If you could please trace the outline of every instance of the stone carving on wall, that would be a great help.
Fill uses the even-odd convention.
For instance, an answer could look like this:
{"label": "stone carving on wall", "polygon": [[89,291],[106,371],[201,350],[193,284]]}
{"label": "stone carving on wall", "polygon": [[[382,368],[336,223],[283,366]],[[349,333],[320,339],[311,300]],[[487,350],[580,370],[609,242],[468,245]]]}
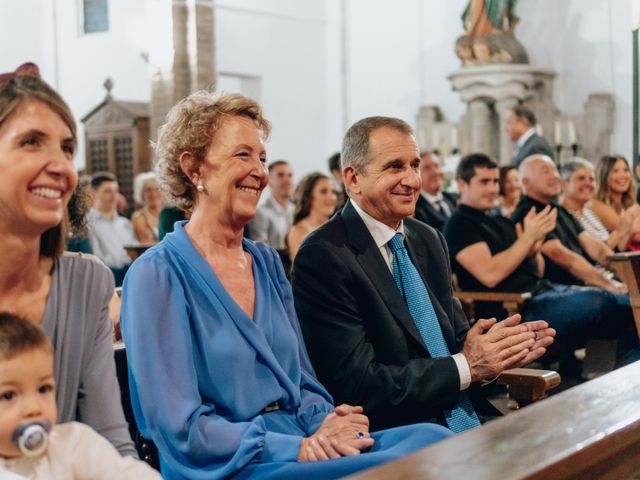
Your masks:
{"label": "stone carving on wall", "polygon": [[481,152],[490,155],[501,164],[509,164],[513,154],[514,145],[505,132],[505,121],[508,109],[518,104],[524,104],[536,113],[538,134],[544,136],[555,149],[555,161],[561,165],[576,155],[595,163],[602,156],[611,153],[611,139],[613,131],[615,106],[612,95],[607,93],[590,93],[581,113],[570,115],[560,113],[551,100],[553,72],[533,70],[527,83],[524,76],[519,79],[511,78],[517,85],[509,85],[505,78],[501,82],[495,79],[494,92],[502,91],[502,95],[489,96],[490,88],[486,83],[481,85],[468,79],[466,86],[459,78],[455,85],[467,105],[467,109],[457,123],[446,119],[437,106],[424,106],[420,108],[416,117],[417,128],[416,133],[418,144],[421,150],[438,150],[448,164],[451,155]]}
{"label": "stone carving on wall", "polygon": [[515,16],[514,11],[517,0],[470,0],[462,16],[465,33],[456,43],[456,53],[463,63],[462,67],[449,75],[452,89],[458,92],[467,109],[457,123],[445,119],[438,106],[422,106],[417,115],[417,140],[421,150],[437,150],[446,158],[456,159],[458,154],[486,153],[503,165],[511,163],[515,144],[505,132],[506,117],[515,105],[527,105],[537,116],[537,133],[545,138],[555,149],[555,161],[560,165],[573,156],[578,155],[594,162],[603,155],[609,154],[615,106],[612,95],[605,93],[590,94],[581,113],[569,115],[559,111],[553,100],[553,81],[557,73],[530,65],[526,51],[515,38],[513,30],[519,19]]}
{"label": "stone carving on wall", "polygon": [[528,55],[523,45],[515,38],[514,29],[519,20],[514,11],[517,0],[470,0],[462,15],[462,20],[466,33],[456,40],[455,49],[456,55],[461,59],[463,66],[480,65],[495,63],[514,63],[525,64],[529,63]]}

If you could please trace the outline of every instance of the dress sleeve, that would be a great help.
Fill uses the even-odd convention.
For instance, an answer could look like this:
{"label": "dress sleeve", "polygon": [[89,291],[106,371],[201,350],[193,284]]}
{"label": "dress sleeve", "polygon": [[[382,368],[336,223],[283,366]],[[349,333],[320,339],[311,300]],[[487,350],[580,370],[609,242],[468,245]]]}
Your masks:
{"label": "dress sleeve", "polygon": [[185,289],[179,277],[164,260],[149,256],[140,258],[132,266],[124,282],[121,320],[129,367],[132,405],[138,425],[143,435],[153,440],[158,448],[163,465],[185,478],[199,479],[225,478],[236,473],[251,462],[296,461],[301,441],[300,436],[267,431],[263,417],[259,415],[247,421],[231,421],[218,410],[216,405],[203,399],[199,391],[199,381],[206,381],[207,372],[196,364],[195,345],[192,332],[189,296],[191,292]]}
{"label": "dress sleeve", "polygon": [[93,345],[87,347],[81,372],[77,419],[89,425],[111,442],[120,454],[137,457],[137,453],[131,440],[127,424],[122,410],[120,392],[116,376],[113,348],[113,324],[108,311],[108,306],[114,292],[114,282],[112,274],[99,260],[84,259],[94,271],[91,277],[93,297],[90,301],[99,303],[89,311],[98,313]]}
{"label": "dress sleeve", "polygon": [[299,343],[299,353],[301,364],[301,404],[298,410],[298,417],[304,427],[307,434],[311,435],[317,431],[325,417],[334,410],[333,399],[325,388],[317,379],[308,355],[295,309],[291,286],[284,273],[279,257],[273,249],[269,247],[271,260],[279,289],[288,317],[295,332]]}

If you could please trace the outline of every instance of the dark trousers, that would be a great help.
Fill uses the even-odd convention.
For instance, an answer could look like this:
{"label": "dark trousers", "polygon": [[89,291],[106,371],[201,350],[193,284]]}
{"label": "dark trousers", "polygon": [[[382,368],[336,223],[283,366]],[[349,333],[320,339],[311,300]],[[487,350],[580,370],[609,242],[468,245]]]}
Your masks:
{"label": "dark trousers", "polygon": [[556,285],[553,289],[536,295],[527,305],[522,312],[523,321],[542,319],[557,331],[556,341],[563,347],[579,347],[589,338],[606,339],[615,339],[619,341],[621,364],[626,364],[640,359],[640,344],[628,296],[616,294],[594,287],[581,287],[562,285]]}

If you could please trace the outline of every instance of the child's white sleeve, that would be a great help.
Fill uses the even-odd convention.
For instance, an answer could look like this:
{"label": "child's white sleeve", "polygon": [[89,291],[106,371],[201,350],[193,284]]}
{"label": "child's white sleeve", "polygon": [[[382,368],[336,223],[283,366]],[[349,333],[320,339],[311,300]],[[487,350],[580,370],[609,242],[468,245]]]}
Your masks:
{"label": "child's white sleeve", "polygon": [[[89,479],[154,480],[162,480],[161,474],[142,461],[133,458],[129,456],[123,457],[117,451],[107,440],[88,426],[77,422],[71,422],[55,426],[50,438],[51,442],[47,453],[52,466],[59,464],[66,464],[65,469],[72,468],[71,478],[78,479]],[[52,478],[70,478],[67,476],[55,476]]]}

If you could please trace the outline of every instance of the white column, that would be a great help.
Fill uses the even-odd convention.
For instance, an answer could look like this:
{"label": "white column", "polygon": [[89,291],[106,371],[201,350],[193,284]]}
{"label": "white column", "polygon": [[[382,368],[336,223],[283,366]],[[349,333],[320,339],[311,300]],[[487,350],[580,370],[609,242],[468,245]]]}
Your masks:
{"label": "white column", "polygon": [[505,130],[507,117],[510,110],[512,108],[518,104],[518,99],[511,97],[507,98],[501,99],[495,102],[495,109],[498,116],[498,136],[499,142],[498,155],[500,157],[495,160],[501,165],[507,165],[510,163],[513,156],[514,148],[514,143]]}
{"label": "white column", "polygon": [[214,13],[212,0],[149,0],[150,21],[154,38],[161,39],[158,43],[162,44],[162,48],[150,45],[149,66],[151,70],[151,140],[157,139],[157,128],[161,126],[168,111],[175,103],[197,90],[214,88],[216,78],[214,56]]}
{"label": "white column", "polygon": [[483,153],[488,155],[492,155],[491,141],[492,135],[491,112],[489,105],[482,99],[476,99],[469,103],[470,124],[471,128],[470,135],[469,153]]}

